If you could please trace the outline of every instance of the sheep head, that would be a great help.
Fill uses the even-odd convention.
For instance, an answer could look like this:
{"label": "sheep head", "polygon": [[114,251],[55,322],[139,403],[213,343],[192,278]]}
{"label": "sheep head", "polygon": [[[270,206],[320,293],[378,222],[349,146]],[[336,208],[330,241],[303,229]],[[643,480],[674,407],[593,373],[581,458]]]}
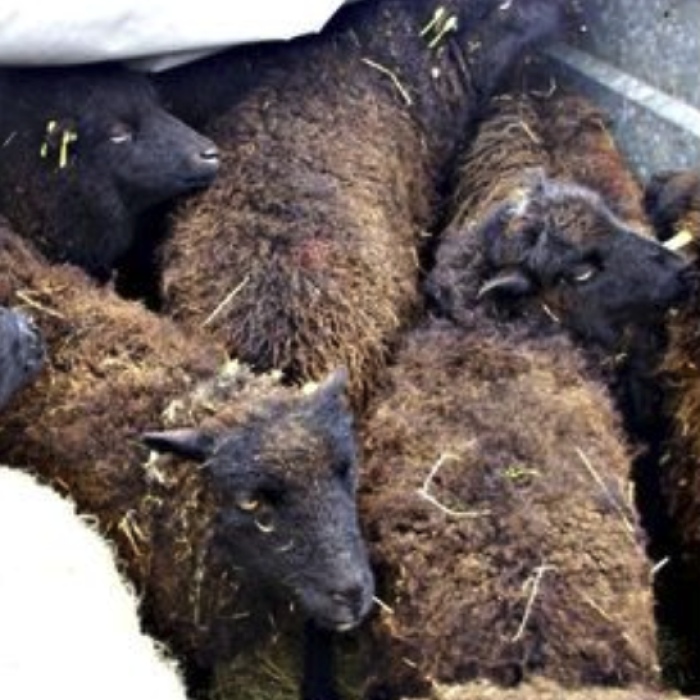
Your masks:
{"label": "sheep head", "polygon": [[12,394],[33,378],[43,365],[44,349],[38,331],[27,317],[16,311],[0,307],[0,408],[4,406]]}
{"label": "sheep head", "polygon": [[0,206],[21,234],[33,238],[50,258],[77,263],[97,277],[106,277],[117,260],[132,245],[137,216],[154,205],[211,183],[219,167],[218,153],[213,143],[164,111],[145,77],[120,68],[102,64],[93,66],[41,69],[8,69],[0,74],[0,93],[11,96],[12,107],[0,113],[0,142],[5,143],[0,179]]}
{"label": "sheep head", "polygon": [[607,347],[615,347],[627,332],[658,322],[671,306],[680,302],[690,293],[692,285],[687,265],[682,258],[653,240],[631,229],[615,216],[594,192],[576,185],[540,178],[537,183],[527,190],[515,205],[509,202],[497,208],[477,231],[483,248],[485,278],[478,297],[493,299],[501,307],[540,312],[586,339]]}
{"label": "sheep head", "polygon": [[228,430],[177,430],[145,435],[146,443],[154,449],[201,462],[216,504],[216,545],[261,588],[279,588],[291,594],[304,611],[321,626],[340,631],[356,627],[371,608],[374,588],[373,578],[358,524],[356,502],[357,476],[357,450],[351,417],[345,398],[346,372],[336,372],[311,393],[273,402],[251,415],[248,421]]}

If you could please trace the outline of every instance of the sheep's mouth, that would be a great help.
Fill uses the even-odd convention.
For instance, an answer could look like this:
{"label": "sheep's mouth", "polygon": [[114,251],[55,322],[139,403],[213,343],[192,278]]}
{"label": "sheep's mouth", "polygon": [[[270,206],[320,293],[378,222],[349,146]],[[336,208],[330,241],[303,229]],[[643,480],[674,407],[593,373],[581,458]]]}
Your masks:
{"label": "sheep's mouth", "polygon": [[202,189],[211,185],[215,179],[217,174],[217,169],[185,177],[180,181],[184,190],[197,189]]}
{"label": "sheep's mouth", "polygon": [[352,602],[339,604],[330,598],[315,607],[314,611],[307,608],[308,613],[320,627],[340,633],[348,632],[361,624],[372,608],[374,603],[374,597],[365,593]]}
{"label": "sheep's mouth", "polygon": [[365,614],[360,614],[354,615],[350,613],[346,616],[314,616],[314,621],[321,627],[335,632],[342,633],[348,632],[358,627],[364,619]]}

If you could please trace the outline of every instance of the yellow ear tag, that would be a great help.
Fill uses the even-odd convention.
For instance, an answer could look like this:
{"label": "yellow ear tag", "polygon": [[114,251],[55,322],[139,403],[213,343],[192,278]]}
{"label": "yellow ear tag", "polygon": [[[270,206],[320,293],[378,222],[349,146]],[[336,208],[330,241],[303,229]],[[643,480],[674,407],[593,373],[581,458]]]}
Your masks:
{"label": "yellow ear tag", "polygon": [[667,249],[675,252],[683,249],[694,242],[695,238],[691,232],[687,229],[683,229],[662,245]]}

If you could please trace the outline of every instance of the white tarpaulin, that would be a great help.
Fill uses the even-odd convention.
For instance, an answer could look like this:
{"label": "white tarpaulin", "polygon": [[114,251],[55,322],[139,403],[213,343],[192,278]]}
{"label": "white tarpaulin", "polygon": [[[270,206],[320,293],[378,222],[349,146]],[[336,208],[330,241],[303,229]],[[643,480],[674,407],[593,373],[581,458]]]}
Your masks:
{"label": "white tarpaulin", "polygon": [[160,57],[173,54],[171,63],[182,62],[188,53],[201,54],[235,44],[277,39],[288,39],[302,34],[319,31],[342,4],[344,0],[107,0],[0,0],[0,65],[39,65],[80,63],[106,60]]}

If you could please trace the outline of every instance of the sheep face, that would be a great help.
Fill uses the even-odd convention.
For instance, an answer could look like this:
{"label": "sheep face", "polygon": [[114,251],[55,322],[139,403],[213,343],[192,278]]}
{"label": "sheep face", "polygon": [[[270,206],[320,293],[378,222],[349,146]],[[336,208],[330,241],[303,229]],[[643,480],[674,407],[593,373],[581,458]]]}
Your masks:
{"label": "sheep face", "polygon": [[4,406],[12,394],[35,376],[43,364],[44,351],[42,342],[36,329],[26,316],[15,311],[0,307],[0,408]]}
{"label": "sheep face", "polygon": [[[109,267],[130,244],[135,217],[151,206],[195,188],[206,186],[213,180],[218,168],[218,153],[213,143],[161,109],[145,77],[121,69],[98,66],[72,69],[19,70],[0,76],[0,93],[11,95],[11,106],[0,118],[0,142],[5,143],[0,180],[7,195],[0,200],[10,219],[22,233],[29,224],[23,219],[38,218],[43,224],[34,235],[51,257],[76,262],[94,273],[97,266]],[[22,201],[13,205],[3,200],[20,197]]]}
{"label": "sheep face", "polygon": [[351,419],[341,389],[347,379],[333,376],[310,396],[269,407],[235,430],[216,436],[198,430],[146,436],[154,449],[175,451],[203,462],[215,499],[218,518],[216,543],[235,566],[252,578],[258,588],[279,589],[297,601],[305,613],[322,626],[339,632],[357,626],[371,608],[374,589],[373,578],[358,524],[356,505],[357,471],[357,451]]}
{"label": "sheep face", "polygon": [[586,339],[608,347],[616,346],[627,331],[654,323],[672,306],[689,294],[691,286],[687,265],[683,259],[654,241],[631,230],[608,209],[595,193],[577,186],[551,181],[541,181],[516,204],[503,205],[487,221],[480,232],[484,239],[488,280],[481,290],[481,297],[493,296],[506,306],[519,306],[542,310],[550,317]]}
{"label": "sheep face", "polygon": [[[131,82],[124,78],[122,87],[117,80],[114,85],[106,84],[92,94],[85,105],[83,115],[75,115],[74,131],[76,138],[73,154],[81,168],[102,177],[106,188],[114,188],[130,211],[137,213],[148,207],[192,189],[210,184],[218,171],[218,153],[212,142],[197,133],[158,106],[146,85],[134,82],[131,91],[127,89]],[[70,120],[65,128],[71,129]]]}

